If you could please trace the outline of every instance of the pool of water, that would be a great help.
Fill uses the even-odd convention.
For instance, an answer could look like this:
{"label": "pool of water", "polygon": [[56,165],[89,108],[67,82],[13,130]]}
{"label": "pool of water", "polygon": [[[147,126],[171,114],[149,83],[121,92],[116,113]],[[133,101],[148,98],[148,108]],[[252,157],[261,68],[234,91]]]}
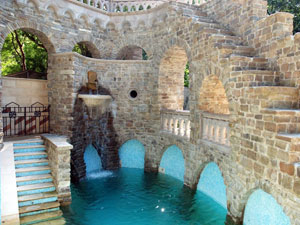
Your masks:
{"label": "pool of water", "polygon": [[72,192],[72,205],[62,208],[68,225],[167,225],[220,225],[225,223],[227,210],[200,191],[192,191],[191,189],[184,187],[182,182],[170,176],[163,174],[144,173],[143,169],[137,169],[123,168],[115,172],[99,174],[91,179],[87,179],[77,184],[72,184],[71,188]]}

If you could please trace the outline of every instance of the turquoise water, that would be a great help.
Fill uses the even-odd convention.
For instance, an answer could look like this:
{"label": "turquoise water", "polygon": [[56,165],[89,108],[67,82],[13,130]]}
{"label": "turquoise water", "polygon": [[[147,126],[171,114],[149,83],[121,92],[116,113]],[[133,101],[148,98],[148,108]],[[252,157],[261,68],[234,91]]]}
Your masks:
{"label": "turquoise water", "polygon": [[143,145],[140,141],[136,140],[130,140],[123,144],[119,150],[119,154],[121,167],[134,168],[138,168],[142,169],[144,168],[144,164],[145,150]]}
{"label": "turquoise water", "polygon": [[262,190],[258,189],[251,195],[247,203],[245,211],[244,220],[244,225],[255,225],[259,224],[274,225],[290,225],[290,219],[284,213],[282,208],[273,197]]}
{"label": "turquoise water", "polygon": [[165,174],[160,174],[144,173],[142,169],[122,168],[121,169],[108,175],[99,176],[95,179],[88,179],[84,180],[78,184],[72,184],[71,188],[72,192],[72,205],[63,208],[64,214],[68,225],[166,225],[220,225],[224,224],[227,211],[221,206],[200,191],[194,191],[183,186],[182,181]]}

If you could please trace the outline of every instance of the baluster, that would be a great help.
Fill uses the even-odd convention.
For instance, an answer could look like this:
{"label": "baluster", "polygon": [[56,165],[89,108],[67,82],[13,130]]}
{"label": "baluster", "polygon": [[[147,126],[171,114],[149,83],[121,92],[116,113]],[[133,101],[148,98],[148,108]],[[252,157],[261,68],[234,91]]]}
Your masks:
{"label": "baluster", "polygon": [[216,143],[220,143],[219,142],[220,134],[219,136],[220,130],[220,125],[219,121],[215,121],[215,127],[214,140]]}
{"label": "baluster", "polygon": [[178,118],[175,118],[174,121],[173,130],[173,134],[178,135]]}
{"label": "baluster", "polygon": [[186,130],[186,137],[190,138],[191,128],[190,124],[190,120],[187,121]]}
{"label": "baluster", "polygon": [[167,116],[166,118],[164,114],[163,126],[163,130],[167,131],[168,129],[169,118]]}
{"label": "baluster", "polygon": [[180,136],[184,136],[185,132],[185,120],[182,118],[179,123],[179,134]]}
{"label": "baluster", "polygon": [[168,130],[171,134],[172,133],[173,125],[173,118],[170,118],[169,121],[169,126]]}
{"label": "baluster", "polygon": [[230,132],[229,124],[227,122],[225,129],[226,127],[226,135],[225,144],[228,146],[230,146],[230,142],[229,138]]}
{"label": "baluster", "polygon": [[209,130],[207,118],[203,118],[203,134],[202,135],[203,139],[208,139],[208,130]]}

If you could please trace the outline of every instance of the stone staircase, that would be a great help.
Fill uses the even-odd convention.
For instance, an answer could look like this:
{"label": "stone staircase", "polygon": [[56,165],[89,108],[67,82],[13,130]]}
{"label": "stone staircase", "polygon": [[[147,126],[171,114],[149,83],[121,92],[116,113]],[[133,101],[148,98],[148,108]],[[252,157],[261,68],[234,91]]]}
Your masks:
{"label": "stone staircase", "polygon": [[35,224],[40,225],[44,224],[51,225],[58,225],[65,224],[65,220],[62,216],[62,212],[59,207],[58,197],[51,173],[51,169],[48,162],[46,150],[43,140],[39,138],[35,139],[27,139],[29,140],[15,142],[13,145],[15,161],[16,175],[18,198],[20,222],[23,225]]}
{"label": "stone staircase", "polygon": [[[214,47],[218,49],[219,57],[227,60],[232,71],[229,76],[236,81],[236,88],[241,88],[248,87],[250,95],[248,99],[253,99],[260,102],[258,107],[261,109],[261,115],[265,120],[262,127],[256,127],[259,129],[266,130],[273,133],[275,137],[275,145],[281,160],[279,164],[281,171],[291,176],[296,176],[300,177],[300,121],[299,98],[299,92],[298,88],[285,86],[281,86],[279,73],[270,69],[268,59],[256,56],[255,49],[249,46],[245,46],[242,39],[211,19],[205,14],[190,5],[187,9],[183,10],[183,16],[190,18],[197,26],[197,32],[213,43]],[[293,190],[300,194],[300,190]]]}

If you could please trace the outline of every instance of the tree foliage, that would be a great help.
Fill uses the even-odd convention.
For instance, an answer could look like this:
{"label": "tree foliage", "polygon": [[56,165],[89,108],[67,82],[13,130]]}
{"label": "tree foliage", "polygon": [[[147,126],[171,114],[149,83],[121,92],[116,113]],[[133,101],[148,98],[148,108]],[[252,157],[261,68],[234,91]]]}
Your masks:
{"label": "tree foliage", "polygon": [[268,0],[268,13],[271,14],[278,12],[288,12],[294,14],[294,33],[299,32],[300,32],[300,0]]}
{"label": "tree foliage", "polygon": [[75,52],[76,52],[84,56],[92,58],[92,54],[88,48],[88,46],[86,44],[82,43],[77,43],[74,47],[72,51]]}
{"label": "tree foliage", "polygon": [[25,31],[21,30],[16,30],[11,33],[6,38],[1,52],[2,70],[2,75],[6,75],[10,74],[24,71],[29,70],[41,73],[47,73],[47,68],[48,54],[46,49],[41,41],[34,35]]}
{"label": "tree foliage", "polygon": [[184,85],[185,87],[189,87],[189,63],[187,63],[186,66],[184,73]]}

